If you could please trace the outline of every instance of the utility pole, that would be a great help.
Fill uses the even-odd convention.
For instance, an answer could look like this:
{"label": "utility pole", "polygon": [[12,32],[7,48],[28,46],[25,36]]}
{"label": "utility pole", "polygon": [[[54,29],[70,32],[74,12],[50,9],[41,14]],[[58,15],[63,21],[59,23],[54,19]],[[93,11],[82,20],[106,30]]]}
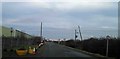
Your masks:
{"label": "utility pole", "polygon": [[78,27],[81,40],[82,42],[83,38],[82,40],[82,35],[79,24]]}
{"label": "utility pole", "polygon": [[42,21],[41,24],[41,29],[40,34],[41,40],[43,40],[42,37]]}

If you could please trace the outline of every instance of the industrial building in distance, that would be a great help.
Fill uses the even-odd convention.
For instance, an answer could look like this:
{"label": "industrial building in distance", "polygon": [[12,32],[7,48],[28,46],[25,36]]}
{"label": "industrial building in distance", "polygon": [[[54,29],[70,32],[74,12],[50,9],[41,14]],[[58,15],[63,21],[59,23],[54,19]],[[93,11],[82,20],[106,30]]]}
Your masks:
{"label": "industrial building in distance", "polygon": [[4,26],[0,26],[0,31],[1,29],[0,33],[0,37],[4,36],[5,37],[17,37],[18,38],[22,36],[22,37],[29,38],[27,39],[34,37],[31,35],[26,33],[16,29],[10,28]]}

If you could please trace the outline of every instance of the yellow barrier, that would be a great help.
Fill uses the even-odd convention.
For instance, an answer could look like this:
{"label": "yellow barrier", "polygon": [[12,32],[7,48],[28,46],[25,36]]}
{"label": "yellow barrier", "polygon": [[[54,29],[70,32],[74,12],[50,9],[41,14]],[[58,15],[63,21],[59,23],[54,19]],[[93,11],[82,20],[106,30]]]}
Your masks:
{"label": "yellow barrier", "polygon": [[27,54],[27,50],[16,50],[17,55],[22,56],[22,55],[26,55]]}

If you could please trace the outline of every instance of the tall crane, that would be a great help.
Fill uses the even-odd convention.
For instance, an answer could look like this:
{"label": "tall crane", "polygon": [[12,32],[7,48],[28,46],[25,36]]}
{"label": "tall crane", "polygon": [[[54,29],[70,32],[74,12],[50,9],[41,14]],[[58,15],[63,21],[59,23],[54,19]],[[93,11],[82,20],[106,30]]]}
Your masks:
{"label": "tall crane", "polygon": [[81,40],[82,41],[83,40],[82,35],[79,24],[78,26],[79,32]]}

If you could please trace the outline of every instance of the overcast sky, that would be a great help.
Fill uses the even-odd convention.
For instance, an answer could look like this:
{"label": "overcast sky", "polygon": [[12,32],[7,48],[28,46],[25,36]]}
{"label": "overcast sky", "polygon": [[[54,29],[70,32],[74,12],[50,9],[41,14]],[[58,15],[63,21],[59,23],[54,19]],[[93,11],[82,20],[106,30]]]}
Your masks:
{"label": "overcast sky", "polygon": [[[2,21],[3,25],[8,27],[12,27],[16,29],[19,29],[32,35],[40,35],[40,22],[43,22],[43,33],[44,37],[51,38],[51,39],[68,38],[74,38],[74,30],[77,29],[78,31],[77,25],[80,25],[83,37],[83,38],[87,38],[92,36],[96,37],[107,36],[105,35],[117,36],[118,22],[118,3],[116,2],[109,2],[113,0],[105,0],[108,2],[106,2],[103,0],[102,1],[98,0],[91,2],[90,2],[87,0],[85,2],[76,0],[76,1],[71,0],[69,1],[62,1],[58,0],[57,3],[55,0],[53,3],[53,0],[49,2],[46,0],[44,0],[48,2],[36,2],[39,0],[35,0],[35,2],[33,2],[33,0],[30,0],[32,2],[23,2],[28,0],[21,0],[21,3],[20,1],[10,0],[13,2],[11,2],[8,0],[1,0],[3,1],[2,6]],[[117,1],[119,0],[115,0],[113,1]],[[101,2],[98,2],[99,1]]]}

